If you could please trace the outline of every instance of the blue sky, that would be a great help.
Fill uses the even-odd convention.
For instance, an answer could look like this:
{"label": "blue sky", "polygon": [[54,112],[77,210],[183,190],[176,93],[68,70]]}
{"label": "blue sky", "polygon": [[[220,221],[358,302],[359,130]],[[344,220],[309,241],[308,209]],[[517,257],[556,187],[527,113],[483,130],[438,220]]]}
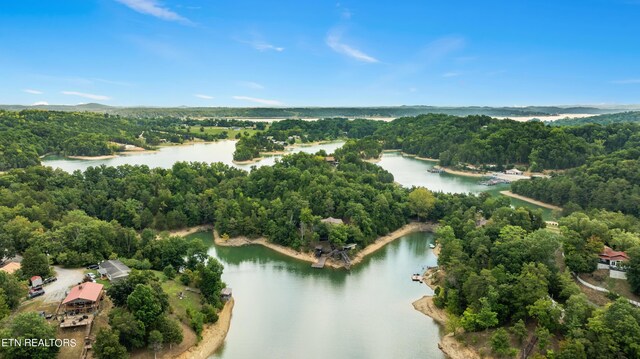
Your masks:
{"label": "blue sky", "polygon": [[73,104],[91,102],[125,106],[293,106],[460,105],[621,104],[640,104],[640,0],[511,1],[265,1],[127,0],[0,1],[0,104]]}

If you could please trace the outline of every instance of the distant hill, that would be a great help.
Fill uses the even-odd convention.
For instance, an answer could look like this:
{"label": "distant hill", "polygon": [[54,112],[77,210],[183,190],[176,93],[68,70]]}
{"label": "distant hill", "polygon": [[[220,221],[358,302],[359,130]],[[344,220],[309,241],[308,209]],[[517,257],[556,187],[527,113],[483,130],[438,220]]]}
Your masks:
{"label": "distant hill", "polygon": [[551,125],[556,126],[566,126],[581,125],[590,123],[599,124],[626,123],[627,122],[640,122],[640,111],[625,111],[627,112],[612,113],[580,118],[572,118],[562,119],[555,121],[551,122]]}
{"label": "distant hill", "polygon": [[499,117],[545,116],[568,114],[604,114],[618,112],[623,110],[612,108],[602,108],[583,106],[566,106],[491,107],[477,106],[459,107],[415,106],[363,107],[295,107],[259,108],[213,107],[116,107],[95,103],[78,105],[45,105],[33,106],[11,105],[0,105],[0,109],[16,111],[27,109],[36,109],[77,112],[81,111],[105,113],[124,116],[145,118],[170,116],[183,118],[188,117],[243,118],[316,118],[339,117],[392,118],[432,113],[439,113],[459,116],[474,115],[485,115]]}

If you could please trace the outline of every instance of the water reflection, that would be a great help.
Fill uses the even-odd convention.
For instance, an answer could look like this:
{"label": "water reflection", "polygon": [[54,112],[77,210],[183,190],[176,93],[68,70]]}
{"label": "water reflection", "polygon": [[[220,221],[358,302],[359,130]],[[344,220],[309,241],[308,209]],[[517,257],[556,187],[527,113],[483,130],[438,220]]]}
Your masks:
{"label": "water reflection", "polygon": [[[441,330],[433,321],[413,309],[411,302],[433,292],[428,287],[411,281],[409,276],[426,265],[434,265],[436,260],[428,246],[433,237],[431,233],[415,233],[394,241],[365,259],[350,271],[344,270],[314,269],[307,263],[289,258],[262,246],[226,247],[211,246],[209,253],[217,257],[225,266],[224,279],[233,289],[236,300],[231,328],[225,344],[213,357],[218,358],[295,358],[299,357],[310,358],[443,358],[437,346]],[[192,234],[191,239],[205,240],[211,245],[211,234]]]}

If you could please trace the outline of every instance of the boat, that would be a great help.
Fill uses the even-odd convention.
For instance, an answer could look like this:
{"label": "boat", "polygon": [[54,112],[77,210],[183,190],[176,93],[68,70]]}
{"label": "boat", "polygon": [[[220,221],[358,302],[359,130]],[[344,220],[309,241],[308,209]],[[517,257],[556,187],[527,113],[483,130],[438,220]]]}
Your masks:
{"label": "boat", "polygon": [[430,243],[429,246],[429,248],[433,249],[437,247],[436,246],[434,243]]}
{"label": "boat", "polygon": [[413,282],[414,281],[422,283],[422,277],[421,275],[416,273],[417,274],[413,274],[411,278]]}

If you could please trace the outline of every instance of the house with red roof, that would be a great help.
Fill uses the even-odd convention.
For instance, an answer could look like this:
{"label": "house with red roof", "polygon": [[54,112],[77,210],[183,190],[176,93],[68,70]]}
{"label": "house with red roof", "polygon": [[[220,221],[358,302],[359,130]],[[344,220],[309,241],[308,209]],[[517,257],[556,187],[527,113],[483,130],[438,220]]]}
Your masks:
{"label": "house with red roof", "polygon": [[625,262],[629,260],[628,256],[625,252],[621,251],[615,251],[611,248],[605,245],[603,252],[599,254],[599,258],[601,263],[607,264],[611,267],[623,267]]}
{"label": "house with red roof", "polygon": [[97,310],[103,297],[104,293],[102,284],[90,282],[85,282],[72,288],[70,292],[62,302],[61,306],[64,313],[69,315],[73,315],[83,313],[90,313]]}

